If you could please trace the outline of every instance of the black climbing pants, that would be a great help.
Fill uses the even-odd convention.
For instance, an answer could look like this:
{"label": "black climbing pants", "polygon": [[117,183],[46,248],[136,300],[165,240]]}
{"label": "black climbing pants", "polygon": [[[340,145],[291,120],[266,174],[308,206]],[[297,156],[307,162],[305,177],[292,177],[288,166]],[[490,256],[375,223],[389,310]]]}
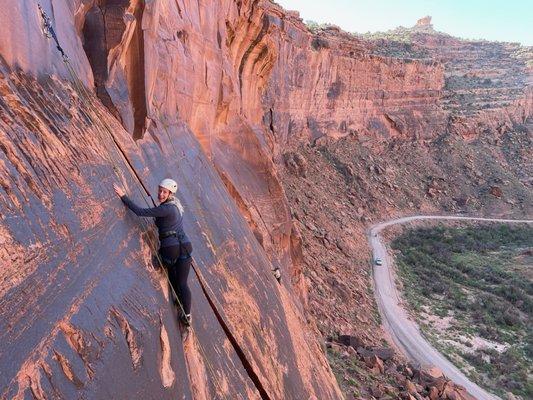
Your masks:
{"label": "black climbing pants", "polygon": [[186,314],[190,314],[191,304],[191,292],[188,286],[188,276],[192,262],[192,258],[188,252],[180,255],[180,247],[178,246],[161,247],[160,252],[161,256],[168,270],[170,282],[177,294]]}

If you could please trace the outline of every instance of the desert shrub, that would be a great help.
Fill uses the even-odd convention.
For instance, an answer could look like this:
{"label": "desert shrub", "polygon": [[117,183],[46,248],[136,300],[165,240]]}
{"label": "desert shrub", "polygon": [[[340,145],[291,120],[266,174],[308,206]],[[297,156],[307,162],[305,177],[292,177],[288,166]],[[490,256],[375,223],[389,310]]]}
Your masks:
{"label": "desert shrub", "polygon": [[[440,226],[410,230],[394,239],[390,246],[397,252],[397,264],[404,283],[406,298],[413,309],[418,310],[423,306],[439,316],[446,316],[452,311],[463,327],[468,327],[468,332],[491,341],[506,343],[511,346],[501,354],[494,350],[476,351],[460,355],[476,369],[472,375],[478,382],[502,394],[506,391],[533,399],[533,383],[528,379],[533,361],[533,282],[516,267],[516,256],[533,245],[533,229],[527,225],[514,225],[492,224],[490,225],[455,228]],[[461,351],[452,349],[447,351]]]}

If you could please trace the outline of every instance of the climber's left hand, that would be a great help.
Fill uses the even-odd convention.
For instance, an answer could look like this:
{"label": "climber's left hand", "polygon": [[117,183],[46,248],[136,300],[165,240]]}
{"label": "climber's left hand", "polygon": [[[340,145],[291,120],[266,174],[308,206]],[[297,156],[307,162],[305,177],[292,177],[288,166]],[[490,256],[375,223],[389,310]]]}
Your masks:
{"label": "climber's left hand", "polygon": [[115,183],[113,185],[114,190],[119,197],[126,195],[126,193],[124,189],[120,186]]}

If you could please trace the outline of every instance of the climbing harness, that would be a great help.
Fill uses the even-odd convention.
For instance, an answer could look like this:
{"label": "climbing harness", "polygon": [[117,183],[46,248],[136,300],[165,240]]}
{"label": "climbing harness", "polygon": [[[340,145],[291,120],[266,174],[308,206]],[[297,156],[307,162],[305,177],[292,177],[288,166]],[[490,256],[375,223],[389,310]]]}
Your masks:
{"label": "climbing harness", "polygon": [[170,237],[177,237],[178,235],[176,231],[166,231],[168,232],[164,232],[158,235],[160,240]]}

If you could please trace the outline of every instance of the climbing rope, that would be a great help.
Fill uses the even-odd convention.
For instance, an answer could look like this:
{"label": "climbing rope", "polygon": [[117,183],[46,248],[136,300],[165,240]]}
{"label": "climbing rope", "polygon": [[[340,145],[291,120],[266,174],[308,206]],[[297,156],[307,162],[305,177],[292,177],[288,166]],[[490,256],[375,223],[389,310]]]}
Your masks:
{"label": "climbing rope", "polygon": [[[127,168],[132,176],[136,188],[149,208],[150,204],[144,195],[145,192],[150,197],[154,206],[156,205],[152,197],[133,168],[114,136],[111,129],[98,108],[85,107],[81,110],[90,122],[97,127],[103,127],[108,134],[112,142],[108,148],[126,162]],[[47,38],[53,38],[65,64],[81,102],[87,104],[91,104],[91,98],[89,93],[70,64],[69,59],[66,53],[60,45],[54,30],[50,19],[39,3],[38,6],[43,22],[43,32]],[[213,378],[213,382],[217,390],[216,397],[220,395],[227,399],[225,391],[221,382],[219,382],[218,375],[211,364],[201,343],[197,340],[197,346],[201,353],[207,368]],[[185,311],[177,293],[171,282],[164,264],[160,256],[159,252],[156,251],[156,257],[161,271],[163,271],[165,278],[179,307],[181,314],[185,315]],[[115,176],[122,181],[123,177],[118,173],[119,169],[113,157],[106,152],[103,152],[104,156],[109,164],[112,165]],[[157,245],[148,231],[151,230],[145,222],[141,218],[142,231],[146,231],[146,235],[149,245],[152,249],[156,249]],[[193,333],[194,331],[192,324],[189,328]],[[121,155],[116,149],[120,149]],[[89,114],[85,111],[88,110]]]}
{"label": "climbing rope", "polygon": [[[60,52],[67,69],[82,103],[90,104],[90,95],[72,67],[66,54],[60,45],[52,25],[50,19],[39,3],[38,6],[43,22],[43,27],[46,37],[54,39],[57,48]],[[109,126],[108,126],[104,117],[99,111],[98,107],[86,107],[84,113],[94,126],[99,126],[101,124],[110,135],[114,145],[107,148],[117,153],[116,147],[119,146],[115,139]],[[156,252],[156,256],[162,271],[163,271],[177,301],[181,312],[185,314],[184,308],[174,288],[171,283],[163,262],[158,252]],[[129,168],[127,168],[133,176],[133,181],[137,184],[141,184],[145,192],[150,195],[140,180],[136,173],[132,170],[131,165],[127,162]],[[109,157],[106,159],[113,167],[114,174],[121,180],[123,179],[118,173],[119,170],[113,158]],[[150,234],[146,234],[151,248],[157,248],[155,241],[151,238]],[[136,184],[135,186],[139,191],[146,204],[151,207],[144,195],[143,191]],[[141,218],[141,223],[148,232],[149,228]],[[96,118],[93,118],[90,114],[95,113]],[[105,158],[109,153],[103,152]],[[85,112],[88,108],[89,114]],[[152,197],[153,206],[155,204]]]}

